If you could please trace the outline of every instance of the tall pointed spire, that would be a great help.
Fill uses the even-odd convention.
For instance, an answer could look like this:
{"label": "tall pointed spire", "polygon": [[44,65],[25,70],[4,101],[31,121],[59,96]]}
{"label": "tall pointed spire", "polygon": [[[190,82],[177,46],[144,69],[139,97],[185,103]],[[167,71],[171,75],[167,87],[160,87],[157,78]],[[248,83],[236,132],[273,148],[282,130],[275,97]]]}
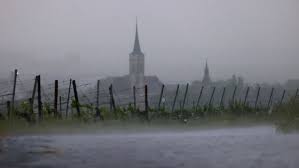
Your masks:
{"label": "tall pointed spire", "polygon": [[141,53],[140,43],[139,42],[138,30],[138,26],[137,17],[136,20],[136,26],[135,39],[133,52],[136,53]]}
{"label": "tall pointed spire", "polygon": [[205,70],[204,68],[204,74],[203,81],[201,81],[205,84],[209,84],[211,81],[210,74],[209,73],[208,62],[206,58]]}
{"label": "tall pointed spire", "polygon": [[209,74],[208,62],[206,58],[205,70],[205,74]]}

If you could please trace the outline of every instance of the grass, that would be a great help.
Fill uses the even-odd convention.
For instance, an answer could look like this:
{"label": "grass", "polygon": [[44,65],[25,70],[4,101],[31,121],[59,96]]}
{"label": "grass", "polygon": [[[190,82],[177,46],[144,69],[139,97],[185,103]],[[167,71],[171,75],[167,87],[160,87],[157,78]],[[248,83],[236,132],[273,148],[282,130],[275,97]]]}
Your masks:
{"label": "grass", "polygon": [[75,115],[67,119],[63,119],[59,116],[53,117],[52,109],[45,107],[43,110],[43,121],[37,122],[36,117],[27,111],[31,111],[26,104],[24,104],[16,110],[14,120],[0,120],[0,135],[17,134],[32,134],[55,133],[82,133],[101,132],[106,133],[120,131],[157,131],[167,129],[185,130],[207,128],[216,128],[236,126],[249,126],[267,124],[276,125],[279,130],[286,132],[299,130],[299,101],[293,99],[285,104],[274,107],[272,113],[268,113],[265,109],[254,109],[239,102],[232,102],[228,108],[218,107],[204,107],[196,109],[192,109],[178,110],[172,113],[165,109],[158,110],[154,109],[149,110],[150,121],[146,120],[145,113],[143,112],[133,110],[131,107],[127,108],[117,108],[113,113],[104,108],[100,109],[102,117],[106,120],[100,120],[95,118],[95,110],[89,106],[81,106],[81,116],[79,117]]}

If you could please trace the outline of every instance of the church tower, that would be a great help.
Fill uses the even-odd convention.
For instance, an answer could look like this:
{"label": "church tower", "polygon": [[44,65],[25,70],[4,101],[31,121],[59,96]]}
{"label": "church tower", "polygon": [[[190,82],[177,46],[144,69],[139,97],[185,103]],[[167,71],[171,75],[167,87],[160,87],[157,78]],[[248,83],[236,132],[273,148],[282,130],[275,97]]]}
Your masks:
{"label": "church tower", "polygon": [[130,53],[129,58],[129,71],[130,81],[131,87],[135,86],[136,88],[140,88],[144,87],[144,54],[142,53],[139,41],[138,30],[138,26],[136,21],[136,26],[135,39],[133,51]]}
{"label": "church tower", "polygon": [[204,72],[204,76],[202,82],[204,85],[207,85],[211,83],[211,78],[210,77],[208,65],[207,61],[206,59],[206,63]]}

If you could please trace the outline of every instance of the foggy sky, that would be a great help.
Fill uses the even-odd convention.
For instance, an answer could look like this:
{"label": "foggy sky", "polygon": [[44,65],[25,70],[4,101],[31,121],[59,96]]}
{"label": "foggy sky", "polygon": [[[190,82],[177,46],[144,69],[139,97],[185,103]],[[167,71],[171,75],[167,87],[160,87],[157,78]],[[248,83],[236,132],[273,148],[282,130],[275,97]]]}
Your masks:
{"label": "foggy sky", "polygon": [[7,77],[10,71],[17,67],[24,74],[36,74],[40,73],[57,76],[77,75],[94,77],[117,76],[127,74],[129,54],[132,50],[135,30],[135,18],[138,16],[139,32],[141,47],[145,55],[145,70],[148,75],[157,75],[163,82],[170,83],[202,79],[205,59],[208,59],[212,79],[216,80],[229,78],[234,74],[243,76],[247,82],[283,82],[290,78],[299,78],[299,0],[293,0],[142,0],[0,0],[0,78]]}

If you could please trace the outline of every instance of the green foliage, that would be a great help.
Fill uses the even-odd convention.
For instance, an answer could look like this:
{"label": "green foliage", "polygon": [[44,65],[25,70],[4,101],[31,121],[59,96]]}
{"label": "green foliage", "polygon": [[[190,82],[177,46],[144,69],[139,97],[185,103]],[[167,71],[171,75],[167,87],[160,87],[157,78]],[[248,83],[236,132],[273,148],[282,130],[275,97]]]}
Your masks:
{"label": "green foliage", "polygon": [[[116,109],[111,111],[108,107],[100,107],[99,111],[102,119],[107,120],[132,121],[135,119],[142,121],[147,121],[147,116],[149,116],[150,121],[158,120],[162,119],[163,121],[172,120],[182,121],[186,123],[192,122],[192,120],[211,121],[232,121],[240,119],[254,119],[258,120],[271,121],[276,124],[279,129],[284,131],[295,130],[299,130],[299,100],[292,100],[279,106],[275,106],[272,110],[261,108],[256,109],[248,105],[250,104],[245,104],[240,101],[231,102],[228,107],[210,105],[212,106],[204,105],[204,106],[181,109],[177,109],[173,112],[163,106],[159,109],[149,107],[148,113],[139,109],[134,109],[131,103],[126,107],[116,107]],[[80,109],[80,116],[75,112],[72,116],[73,122],[92,123],[97,120],[96,113],[96,108],[89,104],[79,104],[73,99],[71,103],[71,108],[76,108],[78,105]],[[37,117],[36,113],[32,113],[32,108],[29,102],[23,101],[14,111],[16,118],[28,123],[34,123]],[[54,109],[52,109],[48,103],[44,103],[42,111],[43,115],[43,122],[48,123],[53,123],[59,120],[53,116]],[[62,115],[60,121],[68,121],[68,119],[62,119]]]}
{"label": "green foliage", "polygon": [[31,106],[29,102],[25,101],[23,102],[22,102],[20,106],[17,109],[16,107],[15,111],[11,114],[14,115],[18,118],[24,119],[28,122],[31,123],[35,122],[35,117],[34,113],[32,113],[33,111]]}
{"label": "green foliage", "polygon": [[275,107],[272,112],[272,117],[279,129],[283,131],[290,131],[299,130],[299,102],[298,98],[296,101],[293,97],[289,102],[286,103]]}

